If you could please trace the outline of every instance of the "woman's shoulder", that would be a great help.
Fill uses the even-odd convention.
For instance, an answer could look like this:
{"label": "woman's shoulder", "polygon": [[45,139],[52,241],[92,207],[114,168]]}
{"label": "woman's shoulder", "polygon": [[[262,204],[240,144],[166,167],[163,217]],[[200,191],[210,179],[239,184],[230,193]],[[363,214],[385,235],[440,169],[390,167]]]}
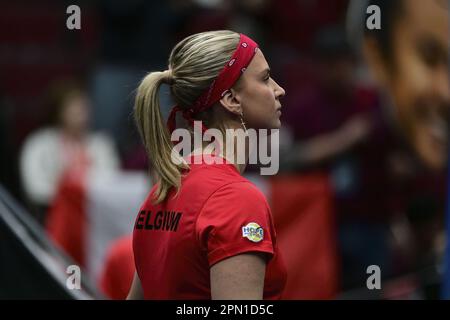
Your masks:
{"label": "woman's shoulder", "polygon": [[202,163],[197,165],[193,164],[190,165],[191,168],[184,177],[184,185],[192,190],[199,188],[202,190],[208,189],[213,194],[217,192],[229,194],[234,194],[244,199],[265,199],[264,193],[260,191],[255,184],[240,174],[235,166],[229,162],[221,162],[208,164]]}
{"label": "woman's shoulder", "polygon": [[223,192],[230,194],[233,194],[235,198],[240,199],[243,201],[261,201],[266,202],[266,198],[262,191],[250,181],[244,177],[241,177],[241,179],[226,184],[216,191]]}
{"label": "woman's shoulder", "polygon": [[50,139],[55,139],[60,136],[60,132],[58,129],[50,127],[45,127],[36,130],[29,135],[28,140]]}
{"label": "woman's shoulder", "polygon": [[89,139],[88,137],[89,144],[94,145],[108,145],[113,144],[113,140],[106,132],[100,131],[94,131],[89,134]]}
{"label": "woman's shoulder", "polygon": [[239,173],[233,164],[218,160],[214,159],[210,161],[195,157],[196,158],[189,158],[187,162],[189,166],[189,170],[183,172],[183,179],[186,184],[199,184],[213,186],[217,187],[230,182],[243,181],[244,179]]}
{"label": "woman's shoulder", "polygon": [[37,130],[33,132],[26,138],[24,146],[25,149],[33,148],[33,149],[56,144],[60,135],[58,130],[53,128],[43,128]]}

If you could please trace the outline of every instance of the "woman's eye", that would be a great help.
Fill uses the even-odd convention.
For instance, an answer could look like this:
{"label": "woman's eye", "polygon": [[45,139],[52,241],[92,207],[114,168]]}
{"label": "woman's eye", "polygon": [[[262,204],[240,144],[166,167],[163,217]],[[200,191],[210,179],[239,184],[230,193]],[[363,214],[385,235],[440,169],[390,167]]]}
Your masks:
{"label": "woman's eye", "polygon": [[441,54],[440,50],[439,45],[432,41],[423,41],[419,46],[419,55],[420,53],[422,59],[428,66],[433,67],[434,67],[439,64],[442,60],[444,61],[446,60],[446,56]]}

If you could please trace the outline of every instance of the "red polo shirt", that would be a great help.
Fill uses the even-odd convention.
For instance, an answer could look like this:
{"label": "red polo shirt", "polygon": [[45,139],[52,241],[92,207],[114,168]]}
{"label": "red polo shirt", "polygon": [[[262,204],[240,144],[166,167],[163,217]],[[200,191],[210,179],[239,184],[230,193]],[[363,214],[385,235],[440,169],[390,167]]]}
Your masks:
{"label": "red polo shirt", "polygon": [[248,252],[259,252],[266,253],[269,259],[267,263],[263,299],[279,299],[286,283],[286,271],[278,250],[272,216],[264,195],[250,182],[239,174],[236,168],[231,163],[217,164],[208,164],[212,156],[207,160],[197,155],[196,160],[201,159],[201,164],[190,164],[190,170],[182,177],[180,193],[174,197],[174,191],[170,192],[166,201],[157,205],[151,203],[150,198],[155,189],[154,187],[143,204],[136,220],[133,236],[133,247],[136,267],[146,299],[210,299],[210,267],[216,263],[229,257]]}

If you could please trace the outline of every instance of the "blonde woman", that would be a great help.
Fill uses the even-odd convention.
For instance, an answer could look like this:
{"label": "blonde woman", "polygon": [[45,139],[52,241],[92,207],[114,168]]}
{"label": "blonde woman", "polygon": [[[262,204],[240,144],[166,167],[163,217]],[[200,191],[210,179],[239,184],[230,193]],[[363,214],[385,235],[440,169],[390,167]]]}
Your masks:
{"label": "blonde woman", "polygon": [[[157,173],[158,181],[143,204],[136,220],[133,237],[133,248],[137,273],[134,278],[128,298],[167,299],[279,299],[286,281],[286,273],[278,251],[272,216],[264,195],[242,175],[246,166],[226,157],[223,153],[208,154],[204,149],[194,151],[182,161],[173,161],[171,155],[173,147],[170,134],[175,127],[175,114],[180,111],[189,124],[201,119],[203,131],[207,128],[225,129],[275,129],[280,127],[281,104],[279,100],[286,92],[271,78],[269,66],[257,44],[247,36],[230,31],[215,31],[192,35],[178,43],[171,52],[168,71],[149,73],[142,81],[138,89],[135,104],[135,117],[153,169]],[[170,113],[168,129],[161,116],[158,92],[164,82],[170,86],[172,96],[177,104]],[[205,161],[220,157],[224,163]]]}

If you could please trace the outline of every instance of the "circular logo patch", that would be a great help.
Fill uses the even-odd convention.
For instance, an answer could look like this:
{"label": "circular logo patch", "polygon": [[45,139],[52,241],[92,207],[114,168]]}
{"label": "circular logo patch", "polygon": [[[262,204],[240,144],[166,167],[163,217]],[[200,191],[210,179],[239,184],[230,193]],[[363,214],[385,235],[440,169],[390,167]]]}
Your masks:
{"label": "circular logo patch", "polygon": [[255,222],[251,222],[246,225],[247,226],[242,227],[242,236],[255,243],[262,241],[264,236],[264,231],[262,227],[256,223]]}

